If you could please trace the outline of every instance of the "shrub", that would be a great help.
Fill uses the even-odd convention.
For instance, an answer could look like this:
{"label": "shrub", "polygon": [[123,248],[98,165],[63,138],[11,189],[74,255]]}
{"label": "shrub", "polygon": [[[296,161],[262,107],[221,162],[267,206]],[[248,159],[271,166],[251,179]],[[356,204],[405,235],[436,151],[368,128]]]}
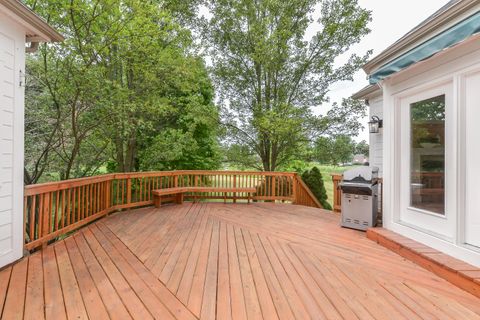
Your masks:
{"label": "shrub", "polygon": [[302,178],[305,183],[310,189],[325,210],[332,210],[331,205],[327,201],[328,197],[326,191],[322,175],[320,171],[317,167],[313,167],[311,170],[307,170],[302,174]]}

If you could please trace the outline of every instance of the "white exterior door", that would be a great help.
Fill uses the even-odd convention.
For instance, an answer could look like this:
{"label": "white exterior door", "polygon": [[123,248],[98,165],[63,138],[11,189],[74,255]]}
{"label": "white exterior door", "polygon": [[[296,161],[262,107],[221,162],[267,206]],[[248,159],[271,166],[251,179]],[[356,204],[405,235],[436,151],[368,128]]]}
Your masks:
{"label": "white exterior door", "polygon": [[19,72],[24,69],[25,34],[21,28],[7,17],[0,13],[0,268],[20,258],[23,253],[23,152],[23,134],[24,98],[23,89],[19,85]]}
{"label": "white exterior door", "polygon": [[479,207],[480,193],[480,126],[479,122],[480,118],[480,71],[466,76],[464,81],[465,89],[465,108],[464,112],[465,130],[465,206],[465,242],[470,245],[480,247],[480,211]]}
{"label": "white exterior door", "polygon": [[399,112],[400,116],[399,128],[400,146],[399,162],[400,174],[400,186],[399,205],[401,222],[424,232],[449,240],[455,236],[456,220],[456,210],[455,119],[455,113],[453,109],[453,84],[445,84],[401,99]]}

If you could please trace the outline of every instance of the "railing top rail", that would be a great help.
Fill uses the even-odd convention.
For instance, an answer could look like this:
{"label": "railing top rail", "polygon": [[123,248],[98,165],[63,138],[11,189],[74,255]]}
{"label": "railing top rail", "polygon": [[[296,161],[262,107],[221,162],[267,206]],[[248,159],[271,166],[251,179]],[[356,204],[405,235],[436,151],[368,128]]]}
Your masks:
{"label": "railing top rail", "polygon": [[114,174],[114,178],[118,179],[123,178],[127,178],[147,176],[153,176],[162,175],[167,176],[187,174],[210,175],[257,175],[280,176],[293,176],[297,173],[291,172],[281,172],[259,171],[239,171],[217,170],[177,170],[173,171],[157,171],[141,172],[119,173]]}
{"label": "railing top rail", "polygon": [[38,184],[28,185],[24,187],[25,193],[24,195],[27,196],[36,194],[49,192],[78,187],[94,183],[98,183],[112,180],[115,176],[112,174],[106,174],[95,176],[82,178],[66,180],[50,182]]}
{"label": "railing top rail", "polygon": [[74,179],[50,182],[25,186],[25,196],[67,189],[86,185],[94,183],[98,183],[117,179],[140,178],[145,177],[168,176],[184,175],[188,174],[193,175],[246,175],[244,176],[252,175],[275,176],[289,176],[293,177],[296,173],[292,172],[277,172],[255,171],[223,171],[217,170],[213,171],[203,170],[178,170],[174,171],[159,171],[137,172],[106,174],[89,177]]}

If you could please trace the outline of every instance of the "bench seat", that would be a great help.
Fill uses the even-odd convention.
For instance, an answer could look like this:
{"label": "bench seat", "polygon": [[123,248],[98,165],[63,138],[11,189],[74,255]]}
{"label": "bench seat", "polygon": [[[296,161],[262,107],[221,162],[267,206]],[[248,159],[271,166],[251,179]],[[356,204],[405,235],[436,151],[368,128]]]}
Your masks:
{"label": "bench seat", "polygon": [[248,193],[248,203],[250,203],[251,195],[256,192],[256,188],[240,187],[172,187],[174,188],[169,188],[153,190],[152,193],[153,194],[155,207],[159,208],[161,205],[161,196],[166,195],[176,195],[176,202],[179,204],[183,203],[183,199],[184,193],[197,193],[212,192],[227,193],[231,192]]}

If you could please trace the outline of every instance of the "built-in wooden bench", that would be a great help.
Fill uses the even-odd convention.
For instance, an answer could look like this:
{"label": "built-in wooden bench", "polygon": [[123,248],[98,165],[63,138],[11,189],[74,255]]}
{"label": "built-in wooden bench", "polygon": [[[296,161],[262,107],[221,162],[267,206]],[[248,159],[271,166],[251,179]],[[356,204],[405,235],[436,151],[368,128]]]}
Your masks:
{"label": "built-in wooden bench", "polygon": [[389,230],[382,228],[371,228],[367,230],[367,237],[372,240],[411,261],[436,274],[442,278],[470,293],[480,298],[480,268],[476,267],[452,257],[432,248]]}
{"label": "built-in wooden bench", "polygon": [[[214,192],[227,194],[225,193],[247,193],[248,197],[247,199],[249,204],[252,197],[252,194],[256,192],[256,188],[240,187],[177,187],[173,188],[169,188],[154,190],[152,192],[154,200],[154,204],[157,208],[161,206],[161,197],[167,195],[175,195],[176,203],[180,204],[183,203],[184,193],[207,193]],[[226,196],[225,196],[223,201],[226,201]]]}

